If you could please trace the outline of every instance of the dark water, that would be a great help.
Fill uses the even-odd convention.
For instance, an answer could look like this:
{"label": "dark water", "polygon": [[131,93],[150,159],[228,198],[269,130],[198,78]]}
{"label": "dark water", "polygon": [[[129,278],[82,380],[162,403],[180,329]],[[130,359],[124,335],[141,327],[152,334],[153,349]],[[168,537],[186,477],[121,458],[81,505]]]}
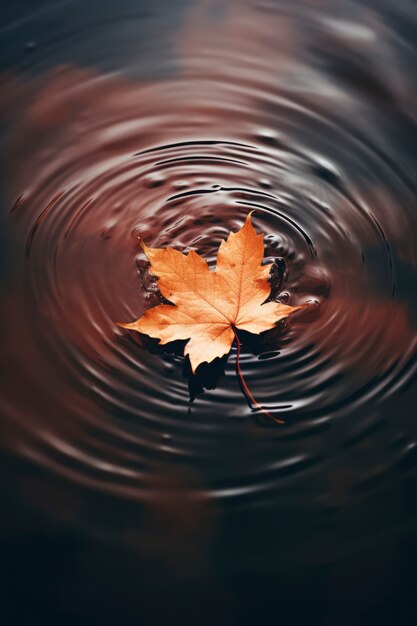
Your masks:
{"label": "dark water", "polygon": [[[361,625],[415,623],[417,499],[417,176],[417,4],[408,0],[325,1],[190,0],[178,2],[99,1],[44,3],[16,2],[1,9],[1,315],[3,371],[1,381],[1,615],[3,624],[212,624]],[[155,283],[137,246],[138,234],[150,245],[195,249],[213,263],[220,242],[255,208],[254,225],[265,234],[265,258],[286,269],[274,297],[291,304],[316,303],[279,330],[243,344],[242,369],[254,394],[272,414],[286,419],[285,427],[266,421],[244,401],[235,373],[236,348],[223,366],[207,368],[192,380],[179,348],[167,351],[115,327],[114,321],[131,321],[159,300]]]}

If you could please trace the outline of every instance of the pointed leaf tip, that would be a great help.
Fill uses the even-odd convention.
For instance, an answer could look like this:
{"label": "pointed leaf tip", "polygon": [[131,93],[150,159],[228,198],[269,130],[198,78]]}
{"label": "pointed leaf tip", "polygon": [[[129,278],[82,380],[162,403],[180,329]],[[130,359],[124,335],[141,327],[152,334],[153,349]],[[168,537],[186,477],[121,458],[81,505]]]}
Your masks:
{"label": "pointed leaf tip", "polygon": [[115,325],[121,328],[128,329],[134,329],[135,325],[135,323],[127,323],[129,324],[117,322],[116,321]]}

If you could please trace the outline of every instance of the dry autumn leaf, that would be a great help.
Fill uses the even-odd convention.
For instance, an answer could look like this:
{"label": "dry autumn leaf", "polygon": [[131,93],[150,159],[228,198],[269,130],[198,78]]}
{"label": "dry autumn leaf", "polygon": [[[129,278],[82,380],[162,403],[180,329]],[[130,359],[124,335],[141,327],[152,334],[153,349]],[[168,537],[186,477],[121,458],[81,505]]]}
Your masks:
{"label": "dry autumn leaf", "polygon": [[228,353],[235,339],[240,350],[240,344],[235,330],[242,330],[258,334],[273,328],[278,321],[301,307],[294,307],[275,302],[266,302],[271,288],[268,279],[272,264],[262,265],[264,253],[263,234],[257,234],[252,224],[250,212],[241,230],[232,233],[220,244],[215,270],[211,271],[206,261],[194,251],[184,254],[172,248],[150,248],[140,242],[150,262],[152,273],[157,276],[160,293],[172,304],[162,304],[146,311],[143,316],[133,323],[118,325],[160,340],[162,345],[177,340],[188,340],[183,353],[189,356],[193,373],[202,362],[209,362]]}

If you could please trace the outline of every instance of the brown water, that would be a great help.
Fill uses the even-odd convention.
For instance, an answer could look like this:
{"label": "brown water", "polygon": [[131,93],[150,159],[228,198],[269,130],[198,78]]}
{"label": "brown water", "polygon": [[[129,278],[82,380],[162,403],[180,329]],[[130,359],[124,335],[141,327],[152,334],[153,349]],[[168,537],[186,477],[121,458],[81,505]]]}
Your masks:
{"label": "brown water", "polygon": [[[362,625],[410,623],[416,572],[417,385],[416,110],[416,5],[410,1],[193,1],[149,3],[127,2],[64,2],[20,16],[9,7],[1,33],[2,223],[1,323],[4,371],[0,382],[3,586],[6,623],[119,624],[177,623]],[[265,233],[265,260],[276,262],[272,296],[294,305],[310,301],[310,308],[273,332],[256,339],[246,336],[242,349],[242,369],[254,395],[273,414],[287,422],[279,427],[245,402],[235,372],[236,348],[227,360],[192,377],[179,344],[166,351],[150,341],[117,328],[114,321],[131,321],[159,300],[157,286],[137,245],[138,234],[150,245],[198,251],[214,264],[219,243],[255,208],[255,227]]]}

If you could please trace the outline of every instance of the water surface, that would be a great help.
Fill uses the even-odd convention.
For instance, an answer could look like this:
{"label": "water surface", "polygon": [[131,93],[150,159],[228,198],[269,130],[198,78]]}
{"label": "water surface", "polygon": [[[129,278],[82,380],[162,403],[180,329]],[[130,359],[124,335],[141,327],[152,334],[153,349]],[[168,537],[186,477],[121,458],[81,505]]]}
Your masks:
{"label": "water surface", "polygon": [[[4,373],[1,380],[1,478],[5,516],[2,527],[6,624],[22,623],[29,618],[66,624],[192,623],[247,624],[283,621],[288,624],[394,624],[413,614],[411,591],[416,582],[417,348],[416,78],[416,7],[412,1],[269,1],[91,2],[24,3],[2,10],[1,97],[2,249],[1,304]],[[116,328],[115,321],[131,321],[159,302],[158,287],[136,242],[139,235],[150,245],[198,251],[213,265],[219,244],[231,230],[238,230],[250,209],[257,229],[265,233],[265,259],[276,264],[272,297],[291,305],[312,302],[307,311],[259,338],[244,337],[242,369],[256,399],[287,425],[278,427],[246,402],[235,374],[236,348],[228,359],[191,377],[179,345],[163,351],[155,343]]]}

